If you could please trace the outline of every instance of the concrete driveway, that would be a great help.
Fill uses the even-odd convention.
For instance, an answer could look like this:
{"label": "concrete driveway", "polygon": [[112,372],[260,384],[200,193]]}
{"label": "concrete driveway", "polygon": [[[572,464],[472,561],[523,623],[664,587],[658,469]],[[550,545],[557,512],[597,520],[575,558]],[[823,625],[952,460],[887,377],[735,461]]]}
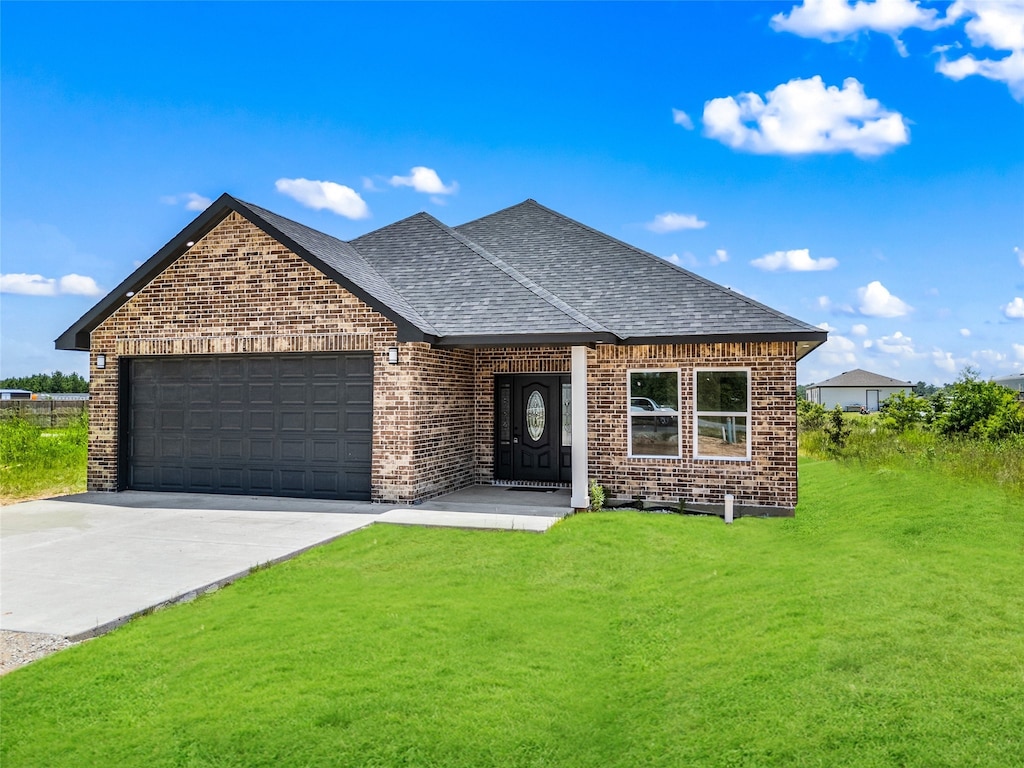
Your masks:
{"label": "concrete driveway", "polygon": [[320,501],[258,497],[130,492],[83,494],[17,504],[0,509],[0,630],[47,633],[79,640],[102,633],[151,608],[188,599],[244,576],[255,566],[277,562],[375,522],[452,527],[544,531],[567,511],[561,498],[542,498],[535,503],[527,494],[510,494],[493,503],[495,494],[467,489],[464,496],[456,494],[408,509],[364,502]]}

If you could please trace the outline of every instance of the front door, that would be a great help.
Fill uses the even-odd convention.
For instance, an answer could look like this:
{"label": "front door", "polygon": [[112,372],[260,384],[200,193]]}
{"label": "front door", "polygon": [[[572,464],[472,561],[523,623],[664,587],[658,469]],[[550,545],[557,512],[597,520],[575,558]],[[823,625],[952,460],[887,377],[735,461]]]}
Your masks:
{"label": "front door", "polygon": [[502,480],[553,483],[571,482],[571,384],[569,375],[527,374],[497,376],[495,383],[496,402],[495,425],[495,479]]}

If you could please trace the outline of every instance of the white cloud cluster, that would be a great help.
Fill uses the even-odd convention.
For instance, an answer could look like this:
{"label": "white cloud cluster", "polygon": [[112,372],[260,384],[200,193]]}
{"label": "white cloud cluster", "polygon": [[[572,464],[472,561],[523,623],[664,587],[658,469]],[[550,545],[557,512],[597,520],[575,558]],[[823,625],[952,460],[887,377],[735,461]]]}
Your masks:
{"label": "white cloud cluster", "polygon": [[862,314],[868,316],[889,318],[905,316],[912,311],[912,307],[905,302],[889,292],[880,281],[872,281],[866,286],[858,288],[857,293],[859,301],[858,311]]}
{"label": "white cloud cluster", "polygon": [[211,199],[194,192],[175,195],[170,195],[161,197],[161,202],[170,205],[184,204],[186,210],[200,212],[209,207],[212,202]]}
{"label": "white cloud cluster", "polygon": [[978,75],[996,81],[1006,83],[1014,97],[1020,101],[1024,101],[1024,0],[956,0],[947,12],[946,18],[954,22],[966,17],[965,31],[973,47],[1008,53],[998,58],[978,58],[969,53],[957,59],[949,60],[944,52],[935,68],[950,79],[959,80],[972,75]]}
{"label": "white cloud cluster", "polygon": [[682,110],[673,108],[672,111],[673,119],[673,123],[682,127],[687,130],[693,130],[694,126],[692,119],[687,113]]}
{"label": "white cloud cluster", "polygon": [[715,253],[710,257],[709,262],[712,266],[727,262],[729,258],[727,251],[724,249],[716,249]]}
{"label": "white cloud cluster", "polygon": [[453,181],[449,186],[444,184],[435,170],[424,166],[416,166],[411,169],[408,176],[393,175],[389,181],[392,186],[405,186],[413,188],[417,192],[434,195],[451,195],[458,191],[458,183]]}
{"label": "white cloud cluster", "polygon": [[1020,297],[1015,297],[1011,302],[1002,307],[1005,317],[1012,319],[1024,319],[1024,298]]}
{"label": "white cloud cluster", "polygon": [[[857,365],[856,344],[847,337],[834,333],[830,333],[827,341],[817,349],[816,356],[821,363],[830,366],[839,366],[848,367]],[[827,324],[821,324],[822,330],[828,330]]]}
{"label": "white cloud cluster", "polygon": [[809,248],[784,251],[777,251],[751,261],[752,265],[765,271],[826,271],[836,268],[839,263],[837,259],[830,257],[814,259],[810,257]]}
{"label": "white cloud cluster", "polygon": [[842,88],[826,86],[819,75],[808,79],[793,79],[767,92],[765,99],[753,92],[709,100],[705,105],[703,116],[705,134],[735,149],[760,154],[794,155],[849,152],[859,157],[869,157],[881,155],[909,142],[909,132],[903,116],[882,106],[879,101],[867,97],[861,83],[855,77],[844,80]]}
{"label": "white cloud cluster", "polygon": [[919,0],[805,0],[802,4],[793,7],[789,13],[779,13],[772,17],[771,25],[774,29],[829,42],[835,42],[853,37],[862,32],[878,32],[891,36],[902,56],[908,54],[899,36],[905,29],[916,28],[930,31],[956,24],[965,19],[964,30],[971,46],[986,52],[980,57],[970,52],[952,60],[947,52],[963,47],[959,44],[934,48],[941,54],[935,70],[954,80],[976,75],[1007,84],[1016,100],[1024,101],[1024,0],[956,0],[940,18],[938,8],[924,7]]}
{"label": "white cloud cluster", "polygon": [[1013,251],[1017,256],[1020,266],[1024,269],[1024,250],[1019,247],[1014,247]]}
{"label": "white cloud cluster", "polygon": [[702,229],[707,226],[707,222],[701,220],[694,214],[684,214],[672,212],[665,212],[655,216],[654,220],[645,225],[648,230],[658,233],[665,233],[690,229]]}
{"label": "white cloud cluster", "polygon": [[892,37],[902,55],[906,56],[906,51],[899,37],[900,33],[911,27],[933,30],[945,24],[945,20],[939,17],[936,9],[922,8],[917,0],[878,0],[874,2],[859,0],[851,5],[845,0],[805,0],[803,5],[795,6],[788,15],[780,12],[771,18],[771,27],[778,31],[787,31],[806,38],[814,38],[829,42],[835,42],[855,36],[862,31],[872,31],[884,33]]}
{"label": "white cloud cluster", "polygon": [[911,338],[897,330],[892,335],[883,336],[876,340],[866,340],[862,343],[865,349],[873,349],[885,354],[894,355],[906,359],[910,359],[919,356]]}
{"label": "white cloud cluster", "polygon": [[282,178],[275,182],[276,189],[281,193],[291,197],[303,205],[315,210],[328,210],[349,219],[362,219],[370,216],[370,211],[368,206],[359,194],[349,187],[329,181],[310,180],[303,178],[290,179]]}
{"label": "white cloud cluster", "polygon": [[47,278],[39,274],[10,273],[0,275],[0,293],[42,296],[69,295],[96,296],[103,292],[92,277],[85,276],[72,273],[59,278]]}

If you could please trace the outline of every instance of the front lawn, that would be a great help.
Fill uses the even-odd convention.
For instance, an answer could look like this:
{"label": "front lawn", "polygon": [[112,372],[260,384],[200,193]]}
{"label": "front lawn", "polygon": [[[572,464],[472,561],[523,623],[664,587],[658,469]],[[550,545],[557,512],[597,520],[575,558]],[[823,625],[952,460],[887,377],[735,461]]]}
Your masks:
{"label": "front lawn", "polygon": [[741,519],[729,527],[718,519],[618,512],[575,516],[542,535],[374,526],[240,581],[217,594],[140,619],[113,633],[13,672],[0,681],[0,764],[14,766],[626,766],[1008,766],[1024,764],[1024,501],[992,486],[967,484],[927,470],[872,471],[826,462],[801,462],[801,506],[792,520]]}

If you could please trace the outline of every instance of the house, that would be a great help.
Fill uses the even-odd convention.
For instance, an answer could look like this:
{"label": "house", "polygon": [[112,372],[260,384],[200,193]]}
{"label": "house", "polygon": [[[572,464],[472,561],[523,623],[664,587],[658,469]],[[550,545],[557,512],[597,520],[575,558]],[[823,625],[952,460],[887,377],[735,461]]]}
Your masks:
{"label": "house", "polygon": [[[826,340],[825,333],[529,200],[454,228],[423,212],[345,242],[225,194],[56,340],[57,348],[90,351],[90,427],[88,488],[101,491],[128,489],[340,498],[412,503],[477,483],[571,486],[573,507],[587,507],[588,478],[604,485],[610,498],[638,497],[714,511],[732,493],[738,513],[791,514],[797,502],[795,362]],[[635,397],[650,399],[657,411],[633,405]]]}
{"label": "house", "polygon": [[837,405],[846,410],[859,410],[863,408],[868,412],[876,412],[885,399],[898,392],[913,393],[914,387],[913,383],[870,372],[860,369],[855,369],[816,384],[807,385],[805,395],[808,401],[817,403],[830,410]]}
{"label": "house", "polygon": [[1017,393],[1018,399],[1024,400],[1024,373],[1017,373],[994,377],[990,381],[1010,389]]}

